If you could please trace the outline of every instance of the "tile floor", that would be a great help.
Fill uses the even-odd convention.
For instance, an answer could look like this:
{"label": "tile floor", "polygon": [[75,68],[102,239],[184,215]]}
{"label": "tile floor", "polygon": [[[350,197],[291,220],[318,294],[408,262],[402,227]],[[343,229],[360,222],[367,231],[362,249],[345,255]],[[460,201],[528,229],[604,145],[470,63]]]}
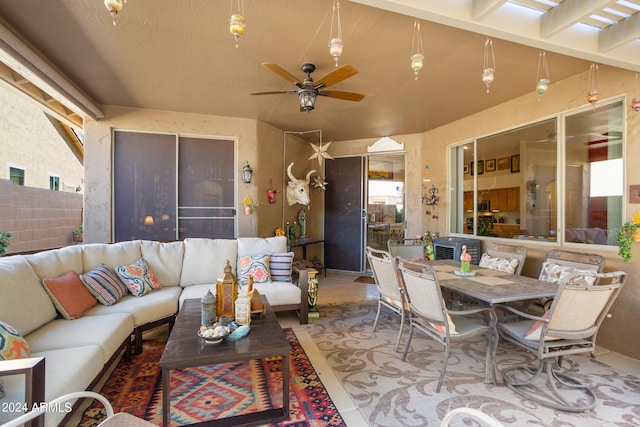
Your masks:
{"label": "tile floor", "polygon": [[[333,373],[327,362],[305,329],[304,325],[299,325],[297,317],[292,313],[278,313],[278,317],[282,326],[293,328],[298,338],[340,413],[349,427],[369,426],[367,422],[362,416],[355,405]],[[375,285],[357,282],[353,281],[360,275],[347,273],[329,271],[326,277],[321,276],[319,283],[318,304],[320,308],[320,313],[322,317],[322,304],[340,303],[377,298],[377,293]],[[640,377],[640,361],[608,350],[600,347],[596,353],[597,359],[612,366],[616,367],[630,374]]]}

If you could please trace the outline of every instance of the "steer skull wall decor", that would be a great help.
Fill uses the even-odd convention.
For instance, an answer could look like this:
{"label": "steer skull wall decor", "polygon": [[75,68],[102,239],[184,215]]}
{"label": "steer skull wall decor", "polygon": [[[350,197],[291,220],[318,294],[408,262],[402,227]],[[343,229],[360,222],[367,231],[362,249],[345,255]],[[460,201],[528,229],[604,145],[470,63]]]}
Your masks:
{"label": "steer skull wall decor", "polygon": [[286,192],[287,201],[289,206],[291,206],[297,203],[307,206],[310,206],[309,188],[310,178],[311,174],[315,172],[315,169],[308,172],[305,179],[296,179],[291,170],[294,164],[293,162],[288,165],[287,172],[288,176],[290,179]]}

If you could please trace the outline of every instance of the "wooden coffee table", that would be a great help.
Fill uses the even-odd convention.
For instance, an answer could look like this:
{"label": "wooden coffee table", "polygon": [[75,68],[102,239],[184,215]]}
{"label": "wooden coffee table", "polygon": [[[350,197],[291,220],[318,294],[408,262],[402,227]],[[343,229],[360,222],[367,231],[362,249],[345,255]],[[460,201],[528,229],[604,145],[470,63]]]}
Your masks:
{"label": "wooden coffee table", "polygon": [[238,415],[194,424],[200,426],[252,426],[289,420],[290,344],[269,304],[263,296],[266,312],[264,318],[252,320],[250,334],[239,341],[229,341],[225,340],[218,344],[209,344],[197,335],[201,322],[201,305],[199,299],[187,299],[180,310],[160,361],[162,372],[163,394],[163,427],[169,427],[170,403],[170,370],[192,367],[281,356],[283,360],[282,392],[283,407]]}

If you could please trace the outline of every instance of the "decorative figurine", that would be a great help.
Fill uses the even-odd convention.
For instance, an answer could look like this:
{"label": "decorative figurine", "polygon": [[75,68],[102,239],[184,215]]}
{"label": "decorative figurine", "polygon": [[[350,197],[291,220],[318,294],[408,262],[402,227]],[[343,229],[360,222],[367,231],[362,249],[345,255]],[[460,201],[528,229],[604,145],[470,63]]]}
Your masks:
{"label": "decorative figurine", "polygon": [[209,290],[202,299],[201,302],[202,307],[201,312],[202,326],[212,326],[217,321],[216,310],[216,303],[217,305],[216,296]]}
{"label": "decorative figurine", "polygon": [[318,271],[312,268],[311,268],[307,270],[308,272],[308,304],[309,306],[308,315],[310,319],[318,319],[320,314],[316,306],[317,302],[318,285],[318,281],[317,276]]}
{"label": "decorative figurine", "polygon": [[301,209],[298,214],[298,219],[300,226],[301,233],[299,237],[300,240],[304,240],[308,237],[306,234],[306,225],[307,215],[304,209]]}
{"label": "decorative figurine", "polygon": [[226,261],[223,274],[217,279],[216,296],[217,294],[216,314],[219,318],[222,316],[226,316],[232,319],[235,317],[235,300],[237,299],[238,291],[238,282],[236,277],[232,273],[232,268],[228,259]]}
{"label": "decorative figurine", "polygon": [[471,256],[468,252],[467,254],[467,249],[466,245],[462,245],[462,252],[460,257],[461,265],[461,271],[467,273],[471,272],[470,261],[471,263]]}

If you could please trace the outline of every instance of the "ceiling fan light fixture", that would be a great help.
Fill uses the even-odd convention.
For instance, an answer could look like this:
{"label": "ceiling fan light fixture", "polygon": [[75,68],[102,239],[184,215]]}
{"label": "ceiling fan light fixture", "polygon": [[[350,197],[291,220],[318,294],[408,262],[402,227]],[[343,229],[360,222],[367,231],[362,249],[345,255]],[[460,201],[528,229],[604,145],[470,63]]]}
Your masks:
{"label": "ceiling fan light fixture", "polygon": [[107,9],[110,13],[113,19],[113,24],[115,27],[116,23],[115,19],[118,13],[122,10],[123,6],[123,1],[121,0],[104,0],[104,4]]}
{"label": "ceiling fan light fixture", "polygon": [[[335,62],[335,66],[338,67],[340,58],[343,52],[344,45],[343,44],[341,27],[340,12],[340,5],[339,0],[334,0],[332,11],[332,16],[330,32],[329,53],[333,58]],[[337,22],[336,28],[337,32],[334,36],[334,22]]]}
{"label": "ceiling fan light fixture", "polygon": [[317,91],[312,89],[300,89],[298,93],[299,93],[300,107],[308,113],[315,108],[315,104],[317,97]]}

